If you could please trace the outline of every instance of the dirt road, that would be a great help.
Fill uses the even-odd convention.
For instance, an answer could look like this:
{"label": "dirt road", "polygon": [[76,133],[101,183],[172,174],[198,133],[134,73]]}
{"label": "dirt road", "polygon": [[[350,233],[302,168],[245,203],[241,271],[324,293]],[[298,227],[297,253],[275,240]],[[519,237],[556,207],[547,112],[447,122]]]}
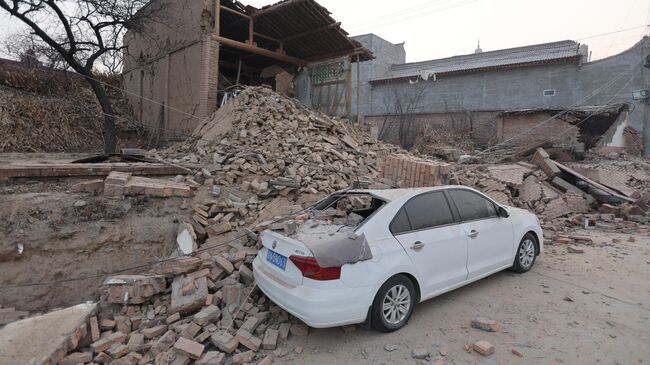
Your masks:
{"label": "dirt road", "polygon": [[[435,364],[438,358],[447,364],[650,364],[650,237],[635,235],[635,242],[628,242],[630,235],[587,231],[576,232],[594,239],[594,246],[581,245],[585,253],[568,253],[565,245],[548,246],[531,272],[521,275],[506,271],[418,305],[409,324],[400,331],[384,334],[359,328],[346,334],[341,328],[313,329],[308,337],[292,337],[285,347],[290,353],[276,360],[276,364]],[[499,321],[502,326],[498,333],[484,332],[470,327],[470,321],[477,314]],[[481,339],[486,340],[495,345],[496,353],[487,357],[464,351],[463,346]],[[427,349],[431,354],[429,361],[412,359],[411,350],[417,348]],[[303,347],[301,355],[294,352],[295,347]],[[386,344],[397,348],[391,352],[385,349]],[[523,357],[513,355],[512,348],[521,353]]]}

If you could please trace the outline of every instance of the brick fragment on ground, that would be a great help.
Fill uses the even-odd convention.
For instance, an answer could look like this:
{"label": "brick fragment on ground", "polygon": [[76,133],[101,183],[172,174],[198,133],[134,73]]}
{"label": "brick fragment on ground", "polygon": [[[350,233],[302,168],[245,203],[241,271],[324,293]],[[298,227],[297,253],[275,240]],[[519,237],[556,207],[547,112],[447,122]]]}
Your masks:
{"label": "brick fragment on ground", "polygon": [[230,261],[226,258],[222,256],[218,255],[218,256],[213,257],[213,259],[216,263],[218,265],[222,268],[228,273],[230,274],[234,271],[234,267]]}
{"label": "brick fragment on ground", "polygon": [[579,246],[570,245],[568,246],[567,247],[567,252],[572,253],[574,253],[581,254],[585,252],[584,249],[577,247]]}
{"label": "brick fragment on ground", "polygon": [[472,319],[471,324],[472,327],[485,331],[492,332],[497,332],[499,329],[499,324],[497,321],[487,318],[478,316]]}
{"label": "brick fragment on ground", "polygon": [[141,304],[158,294],[163,293],[166,289],[166,281],[164,276],[152,275],[118,275],[109,277],[104,281],[104,285],[107,289],[109,302],[119,304]]}
{"label": "brick fragment on ground", "polygon": [[260,365],[269,365],[273,364],[274,360],[274,358],[272,354],[270,354],[266,356],[257,364]]}
{"label": "brick fragment on ground", "polygon": [[107,350],[116,344],[120,344],[124,342],[126,338],[126,334],[119,332],[115,332],[91,344],[90,346],[95,353],[103,352]]}
{"label": "brick fragment on ground", "polygon": [[213,334],[210,338],[211,343],[215,346],[220,350],[224,352],[229,354],[235,351],[239,344],[238,340],[233,336],[227,332],[220,331]]}
{"label": "brick fragment on ground", "polygon": [[202,327],[193,322],[190,322],[185,325],[183,329],[179,334],[180,337],[183,337],[191,340],[192,339],[200,332],[201,328]]}
{"label": "brick fragment on ground", "polygon": [[92,361],[93,357],[93,352],[73,352],[64,357],[59,363],[59,365],[76,365],[82,363],[88,363]]}
{"label": "brick fragment on ground", "polygon": [[233,356],[233,363],[239,365],[252,362],[255,357],[255,353],[252,351],[247,351],[245,352],[239,353]]}
{"label": "brick fragment on ground", "polygon": [[296,323],[291,325],[290,331],[292,335],[299,336],[307,336],[309,333],[309,328],[306,324],[300,323]]}
{"label": "brick fragment on ground", "polygon": [[200,326],[203,326],[211,322],[217,321],[221,317],[221,312],[217,306],[213,305],[210,305],[203,308],[197,313],[193,316],[193,322]]}
{"label": "brick fragment on ground", "polygon": [[236,334],[235,339],[242,345],[253,351],[258,351],[262,343],[262,340],[243,329],[239,329]]}
{"label": "brick fragment on ground", "polygon": [[279,324],[278,334],[279,340],[283,341],[283,342],[287,341],[290,332],[291,324],[287,322]]}
{"label": "brick fragment on ground", "polygon": [[270,329],[267,329],[264,335],[262,343],[262,348],[266,350],[275,350],[277,346],[279,331],[274,329],[268,328]]}
{"label": "brick fragment on ground", "polygon": [[172,312],[188,312],[202,307],[208,295],[207,279],[204,276],[197,279],[187,276],[176,276],[172,283],[172,293],[170,311]]}
{"label": "brick fragment on ground", "polygon": [[148,339],[154,338],[160,336],[166,332],[167,330],[167,325],[160,325],[152,327],[148,328],[145,328],[142,332],[144,336]]}
{"label": "brick fragment on ground", "polygon": [[412,358],[417,359],[427,359],[429,356],[430,358],[430,353],[427,349],[421,348],[416,348],[411,351],[411,354]]}
{"label": "brick fragment on ground", "polygon": [[169,330],[156,341],[154,343],[151,348],[151,351],[153,354],[155,356],[168,350],[172,347],[176,340],[176,334],[173,330]]}
{"label": "brick fragment on ground", "polygon": [[491,354],[495,352],[495,347],[490,343],[484,340],[479,340],[472,345],[473,350],[484,356],[492,355]]}
{"label": "brick fragment on ground", "polygon": [[224,365],[225,355],[223,352],[215,351],[208,351],[200,358],[195,362],[195,365]]}

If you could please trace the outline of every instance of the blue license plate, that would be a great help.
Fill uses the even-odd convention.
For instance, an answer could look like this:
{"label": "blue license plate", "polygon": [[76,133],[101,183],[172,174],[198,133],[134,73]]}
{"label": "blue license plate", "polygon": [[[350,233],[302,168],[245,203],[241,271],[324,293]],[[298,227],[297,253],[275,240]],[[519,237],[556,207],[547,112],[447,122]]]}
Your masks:
{"label": "blue license plate", "polygon": [[270,250],[267,250],[266,260],[279,268],[283,270],[285,270],[287,261],[287,257],[281,255],[276,252],[269,249]]}

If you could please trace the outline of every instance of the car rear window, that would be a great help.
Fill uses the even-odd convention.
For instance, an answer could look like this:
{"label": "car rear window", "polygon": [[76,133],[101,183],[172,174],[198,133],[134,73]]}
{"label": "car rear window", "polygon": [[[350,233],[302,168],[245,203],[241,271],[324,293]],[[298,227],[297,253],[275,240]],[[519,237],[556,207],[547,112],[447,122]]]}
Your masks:
{"label": "car rear window", "polygon": [[448,224],[453,223],[453,217],[446,199],[441,191],[420,195],[412,199],[405,204],[405,208],[413,230],[425,229]]}
{"label": "car rear window", "polygon": [[420,195],[413,198],[408,201],[397,214],[391,223],[390,230],[394,235],[414,230],[419,230],[449,224],[454,222],[454,220],[446,198],[442,192],[432,192]]}
{"label": "car rear window", "polygon": [[404,208],[402,208],[397,214],[391,223],[389,228],[391,232],[395,235],[400,233],[407,232],[411,230],[411,226],[408,217]]}
{"label": "car rear window", "polygon": [[449,193],[459,211],[462,220],[465,221],[488,218],[497,216],[496,208],[492,202],[477,193],[466,190],[449,190]]}

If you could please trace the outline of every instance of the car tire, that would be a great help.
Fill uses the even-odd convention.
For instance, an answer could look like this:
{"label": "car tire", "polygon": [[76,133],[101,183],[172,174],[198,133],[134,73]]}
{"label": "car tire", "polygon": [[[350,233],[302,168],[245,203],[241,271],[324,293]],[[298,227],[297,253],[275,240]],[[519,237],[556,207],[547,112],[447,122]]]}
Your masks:
{"label": "car tire", "polygon": [[524,273],[530,270],[533,266],[535,262],[537,254],[537,239],[533,234],[529,232],[522,238],[516,252],[513,265],[511,270],[518,273]]}
{"label": "car tire", "polygon": [[378,291],[371,307],[371,326],[375,329],[382,332],[391,332],[402,328],[409,320],[418,299],[414,284],[406,275],[397,275],[392,277],[383,284]]}

